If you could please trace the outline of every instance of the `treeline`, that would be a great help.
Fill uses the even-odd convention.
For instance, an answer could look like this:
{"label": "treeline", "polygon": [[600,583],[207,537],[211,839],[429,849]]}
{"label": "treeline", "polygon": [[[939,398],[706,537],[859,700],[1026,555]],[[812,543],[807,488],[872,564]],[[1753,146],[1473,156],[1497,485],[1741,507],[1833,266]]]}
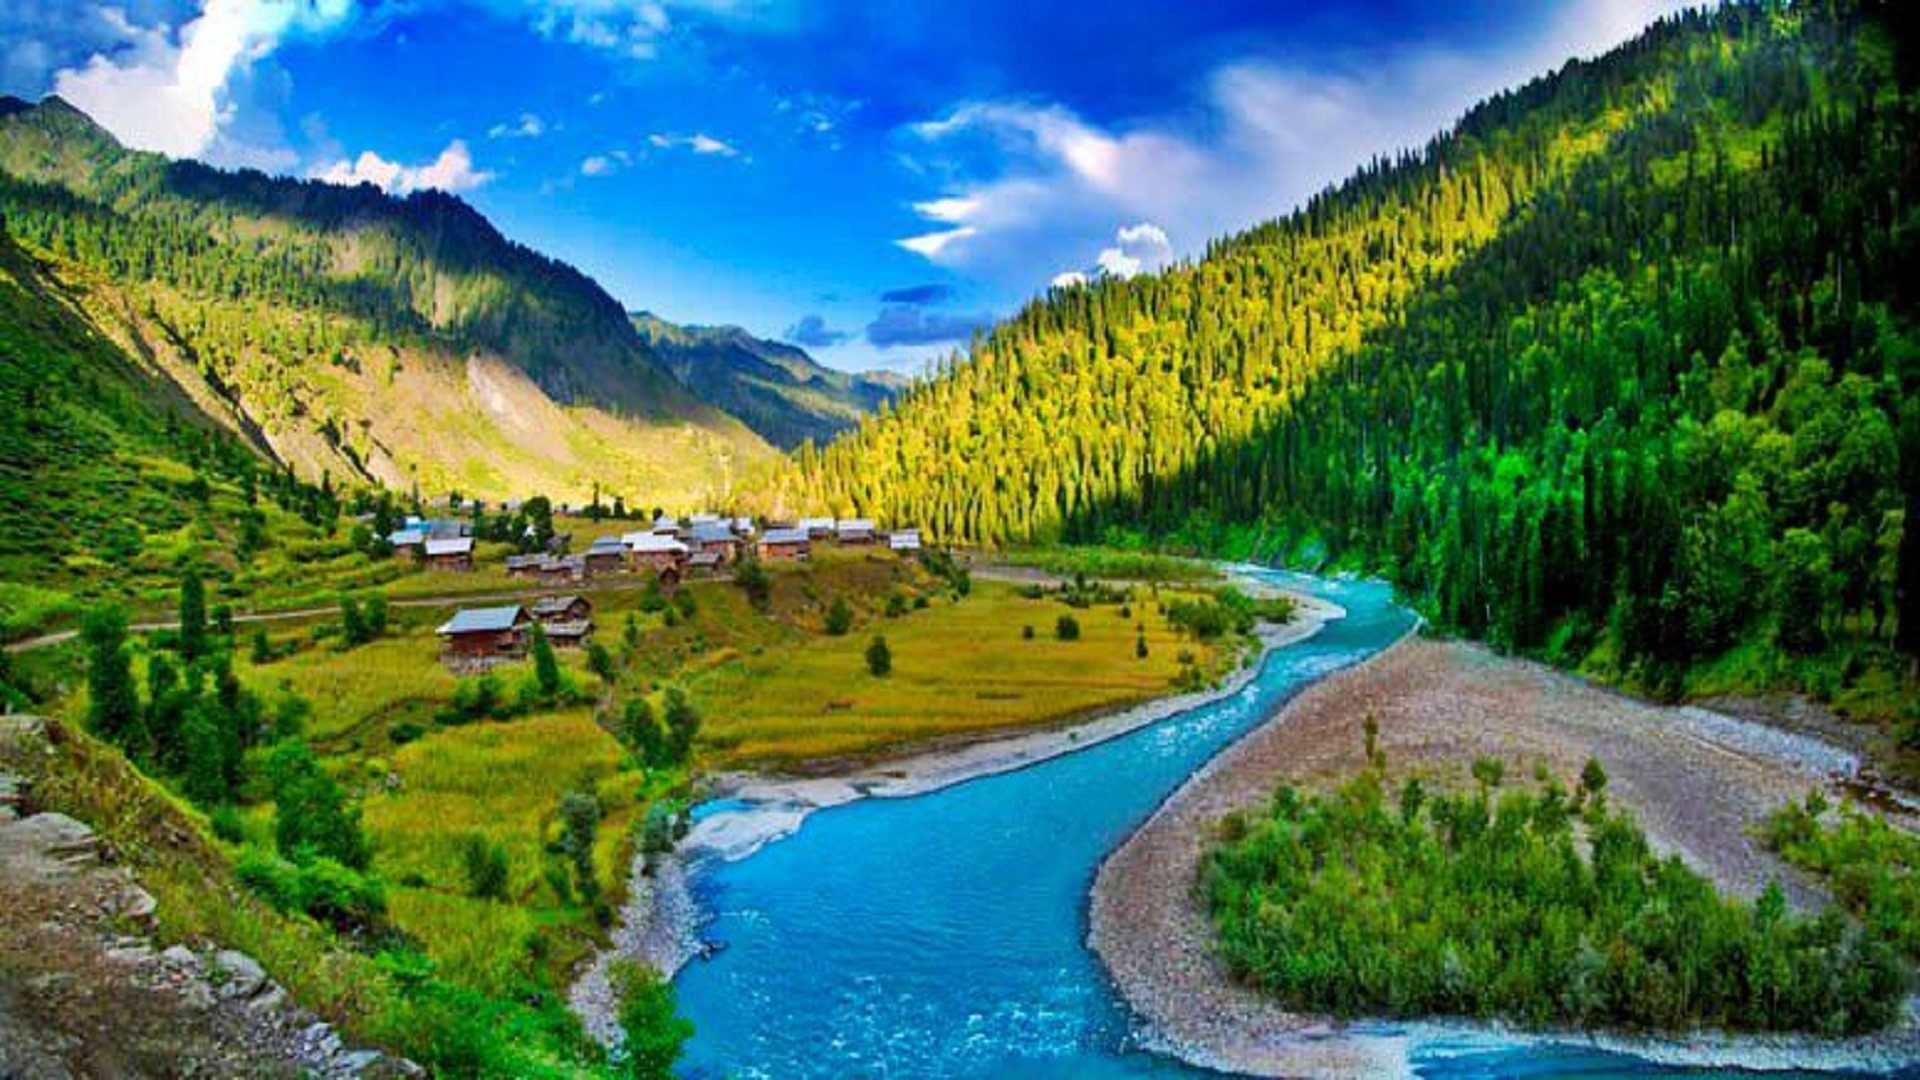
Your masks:
{"label": "treeline", "polygon": [[1787,655],[1819,652],[1835,638],[1920,652],[1920,626],[1900,623],[1901,598],[1920,594],[1920,541],[1903,525],[1920,483],[1920,337],[1912,328],[1920,113],[1897,79],[1899,41],[1880,27],[1874,4],[1746,4],[1666,19],[1630,45],[1485,103],[1420,154],[1373,165],[1293,215],[1213,246],[1203,261],[1153,276],[1051,292],[862,429],[820,450],[804,446],[769,498],[921,524],[946,541],[1143,540],[1215,553],[1368,566],[1384,571],[1437,622],[1514,647],[1576,658],[1603,641],[1652,688],[1674,691],[1690,663],[1755,638]]}

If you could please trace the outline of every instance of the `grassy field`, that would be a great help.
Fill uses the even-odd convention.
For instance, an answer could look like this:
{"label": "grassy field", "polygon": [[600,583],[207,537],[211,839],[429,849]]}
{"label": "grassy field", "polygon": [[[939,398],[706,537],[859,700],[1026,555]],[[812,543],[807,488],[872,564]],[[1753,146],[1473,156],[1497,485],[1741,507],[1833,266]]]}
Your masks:
{"label": "grassy field", "polygon": [[[819,635],[723,660],[689,682],[709,720],[707,740],[715,765],[797,765],[813,760],[876,756],[914,743],[1059,722],[1163,695],[1180,672],[1183,652],[1205,667],[1219,662],[1215,650],[1180,637],[1144,592],[1122,616],[1119,604],[1076,610],[1055,599],[1027,599],[1015,585],[980,581],[965,599],[929,595],[927,607],[890,617],[870,602],[856,604],[854,626],[842,637]],[[884,636],[892,653],[892,672],[883,678],[868,673],[864,652],[874,635]],[[1077,641],[1058,640],[1055,623],[1063,615],[1076,619],[1082,631]],[[1148,647],[1144,659],[1135,653],[1142,634]]]}

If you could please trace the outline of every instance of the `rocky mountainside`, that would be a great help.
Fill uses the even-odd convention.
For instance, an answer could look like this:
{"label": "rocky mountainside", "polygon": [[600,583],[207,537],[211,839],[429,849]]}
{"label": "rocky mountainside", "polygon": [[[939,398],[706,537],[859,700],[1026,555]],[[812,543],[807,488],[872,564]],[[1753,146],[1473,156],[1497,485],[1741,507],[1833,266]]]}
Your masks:
{"label": "rocky mountainside", "polygon": [[325,475],[495,499],[540,494],[582,500],[595,484],[653,504],[688,505],[725,494],[741,470],[771,455],[765,440],[688,389],[642,343],[619,304],[579,271],[511,242],[462,200],[434,191],[395,199],[367,185],[352,188],[217,169],[127,150],[87,117],[56,97],[35,105],[9,98],[0,103],[0,214],[7,232],[85,312],[98,331],[169,381],[206,413],[311,480]]}

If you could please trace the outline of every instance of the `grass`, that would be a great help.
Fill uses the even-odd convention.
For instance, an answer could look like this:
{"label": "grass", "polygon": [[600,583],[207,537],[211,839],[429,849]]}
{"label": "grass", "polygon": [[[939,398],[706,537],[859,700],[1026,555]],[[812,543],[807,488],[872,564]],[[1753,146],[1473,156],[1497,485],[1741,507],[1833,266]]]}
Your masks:
{"label": "grass", "polygon": [[[704,736],[717,764],[732,767],[750,764],[789,766],[815,759],[871,756],[938,738],[1053,724],[1164,695],[1181,671],[1184,651],[1204,667],[1219,662],[1218,651],[1179,636],[1144,595],[1132,605],[1131,617],[1121,617],[1119,604],[1076,610],[1052,599],[1030,600],[1012,585],[982,581],[965,600],[929,599],[929,607],[889,619],[869,599],[845,637],[814,636],[730,657],[688,682],[708,721]],[[893,671],[886,678],[869,675],[863,653],[874,634],[884,635],[893,654]],[[1062,613],[1077,616],[1083,631],[1078,641],[1055,640],[1054,627]],[[1138,625],[1144,624],[1148,656],[1136,657]]]}
{"label": "grass", "polygon": [[[629,828],[637,819],[644,781],[623,759],[622,747],[594,722],[588,709],[576,709],[500,723],[479,723],[441,731],[399,750],[391,760],[391,780],[364,802],[365,823],[375,848],[374,868],[388,881],[402,883],[390,896],[390,918],[461,982],[494,995],[508,994],[532,978],[554,983],[595,944],[594,927],[572,898],[556,896],[543,877],[556,803],[569,790],[595,790],[605,810],[595,856],[603,882],[624,879]],[[505,847],[512,870],[505,903],[466,897],[460,844],[476,833]]]}
{"label": "grass", "polygon": [[1082,575],[1097,579],[1187,583],[1218,582],[1223,576],[1210,562],[1151,551],[1092,546],[1011,550],[998,556],[999,560],[1015,565],[1031,567],[1064,577]]}

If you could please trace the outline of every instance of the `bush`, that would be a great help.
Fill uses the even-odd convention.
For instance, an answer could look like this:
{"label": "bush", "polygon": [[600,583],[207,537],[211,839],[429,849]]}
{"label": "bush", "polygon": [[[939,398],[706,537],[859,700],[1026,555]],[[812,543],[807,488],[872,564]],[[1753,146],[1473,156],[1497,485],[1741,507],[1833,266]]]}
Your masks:
{"label": "bush", "polygon": [[217,839],[230,844],[238,844],[244,840],[243,822],[236,808],[230,804],[217,806],[209,815],[209,822],[212,833]]}
{"label": "bush", "polygon": [[825,616],[825,629],[830,636],[843,636],[850,631],[854,615],[851,607],[843,597],[836,597]]}
{"label": "bush", "polygon": [[461,853],[468,894],[476,899],[506,900],[510,873],[508,854],[503,845],[490,841],[482,834],[470,833],[461,840]]}
{"label": "bush", "polygon": [[425,735],[426,729],[420,724],[410,721],[402,721],[391,726],[388,731],[389,739],[395,746],[404,745],[416,741]]}
{"label": "bush", "polygon": [[672,985],[650,969],[630,961],[619,961],[614,971],[614,981],[620,1000],[618,1018],[624,1037],[616,1059],[624,1074],[637,1080],[672,1080],[674,1066],[683,1053],[684,1043],[693,1036],[693,1024],[677,1015],[677,1001]]}
{"label": "bush", "polygon": [[891,651],[884,637],[876,635],[870,642],[865,652],[866,663],[871,674],[876,677],[887,677],[892,669],[892,656]]}
{"label": "bush", "polygon": [[1081,633],[1081,628],[1076,618],[1071,615],[1063,614],[1056,620],[1055,635],[1060,641],[1074,641],[1079,640]]}
{"label": "bush", "polygon": [[885,614],[887,618],[900,618],[908,613],[908,603],[905,597],[899,593],[892,593],[888,598],[885,607]]}
{"label": "bush", "polygon": [[385,915],[385,892],[379,881],[329,859],[315,859],[302,866],[255,848],[248,848],[236,865],[236,873],[241,882],[281,912],[302,913],[345,932],[372,928]]}

